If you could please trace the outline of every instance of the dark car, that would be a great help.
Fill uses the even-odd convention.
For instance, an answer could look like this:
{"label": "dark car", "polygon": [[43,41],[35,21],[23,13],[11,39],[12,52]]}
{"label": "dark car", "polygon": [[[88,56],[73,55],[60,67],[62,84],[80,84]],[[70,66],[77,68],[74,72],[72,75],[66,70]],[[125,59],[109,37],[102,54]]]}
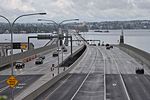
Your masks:
{"label": "dark car", "polygon": [[111,45],[107,44],[106,43],[106,47]]}
{"label": "dark car", "polygon": [[21,62],[16,62],[15,67],[17,69],[21,69],[25,67],[25,64],[24,63],[20,61]]}
{"label": "dark car", "polygon": [[64,50],[63,48],[63,52],[67,52],[67,51],[66,47]]}
{"label": "dark car", "polygon": [[113,48],[112,44],[110,47],[111,48]]}
{"label": "dark car", "polygon": [[43,59],[39,59],[41,58],[37,59],[36,58],[35,64],[43,64]]}
{"label": "dark car", "polygon": [[45,58],[45,56],[41,56],[38,58],[40,58],[44,60]]}
{"label": "dark car", "polygon": [[109,50],[110,48],[110,46],[106,46],[106,49]]}
{"label": "dark car", "polygon": [[136,68],[136,72],[135,70],[136,74],[144,74],[144,69],[142,68]]}
{"label": "dark car", "polygon": [[53,55],[51,56],[55,57],[58,56],[58,52],[53,52]]}

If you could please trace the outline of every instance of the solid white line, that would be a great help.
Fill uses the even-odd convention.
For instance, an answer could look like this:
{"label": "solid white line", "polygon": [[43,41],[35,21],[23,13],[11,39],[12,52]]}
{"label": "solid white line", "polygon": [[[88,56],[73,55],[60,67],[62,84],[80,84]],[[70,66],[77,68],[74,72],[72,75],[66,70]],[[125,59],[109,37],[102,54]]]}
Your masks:
{"label": "solid white line", "polygon": [[48,100],[49,97],[57,90],[69,79],[72,75],[72,73],[69,77],[64,80],[62,84],[60,84],[56,89],[55,87],[54,91],[49,94],[44,100]]}
{"label": "solid white line", "polygon": [[6,86],[2,88],[1,87],[0,92],[2,92],[10,87],[8,86]]}
{"label": "solid white line", "polygon": [[88,77],[91,71],[90,69],[90,71],[85,78],[75,93],[70,100],[73,100],[74,98],[81,88]]}
{"label": "solid white line", "polygon": [[104,57],[104,100],[106,100],[106,71],[105,73],[106,69],[105,70],[106,63],[106,59]]}
{"label": "solid white line", "polygon": [[104,63],[104,100],[106,100],[106,58],[103,53],[103,51],[102,53],[100,49],[98,50],[101,52]]}
{"label": "solid white line", "polygon": [[110,54],[116,65],[117,69],[118,72],[123,85],[126,95],[128,99],[129,100],[130,100],[129,93],[128,95],[127,89],[124,82],[123,78],[120,71],[119,70],[118,64],[117,63],[114,57]]}
{"label": "solid white line", "polygon": [[[91,69],[85,78],[82,82],[81,84],[75,93],[70,100],[73,100],[74,98],[77,94],[83,85],[86,80],[90,74],[92,70],[94,62],[95,62],[96,56],[93,63],[92,61],[91,67],[92,66],[90,69]],[[97,55],[97,54],[96,53],[96,55]]]}

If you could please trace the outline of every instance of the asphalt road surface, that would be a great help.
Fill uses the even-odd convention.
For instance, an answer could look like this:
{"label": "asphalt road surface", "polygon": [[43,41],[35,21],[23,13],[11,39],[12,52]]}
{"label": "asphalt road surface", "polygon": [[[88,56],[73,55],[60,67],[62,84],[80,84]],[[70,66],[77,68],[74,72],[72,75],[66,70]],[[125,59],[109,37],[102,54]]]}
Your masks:
{"label": "asphalt road surface", "polygon": [[[16,78],[19,82],[19,84],[15,87],[14,92],[14,96],[18,95],[18,94],[29,86],[33,83],[43,75],[48,73],[52,71],[50,69],[52,66],[52,64],[55,64],[55,66],[58,64],[57,59],[58,61],[58,57],[52,57],[53,52],[45,52],[43,53],[45,57],[45,58],[43,62],[43,64],[36,65],[35,62],[35,60],[29,61],[31,62],[26,62],[25,64],[25,68],[20,70],[16,70],[14,67],[14,74],[16,77]],[[0,72],[0,95],[5,95],[9,98],[10,98],[11,92],[9,87],[6,82],[6,81],[10,75],[11,70],[10,68],[5,70],[4,70]],[[67,52],[65,52],[63,56],[64,60],[66,58],[70,55],[70,47],[69,47]],[[74,51],[78,49],[78,47],[73,47],[73,49]],[[60,63],[61,61],[61,54],[60,56]],[[54,69],[57,70],[57,69],[58,68]],[[56,70],[55,72],[57,72]]]}
{"label": "asphalt road surface", "polygon": [[55,85],[48,89],[38,97],[34,100],[42,100],[40,99],[47,100],[103,100],[104,98],[104,67],[103,58],[98,48],[96,47],[89,47],[87,52],[84,57],[78,65],[76,66],[74,70],[73,70],[65,76],[66,77],[62,79],[55,84]]}
{"label": "asphalt road surface", "polygon": [[[149,82],[150,80],[149,73],[150,71],[148,67],[144,64],[141,64],[141,62],[136,60],[118,48],[110,49],[111,50],[106,50],[105,47],[100,47],[103,54],[105,58],[106,68],[106,93],[107,91],[106,99],[111,100],[150,100],[150,90],[149,92],[150,86]],[[145,70],[145,75],[138,75],[135,73],[135,69],[138,68],[144,68]],[[122,77],[122,82],[121,80]]]}
{"label": "asphalt road surface", "polygon": [[[118,48],[114,47],[113,49],[108,50],[104,47],[96,47],[90,46],[92,47],[88,47],[87,53],[85,55],[78,65],[69,73],[62,79],[55,84],[50,88],[36,98],[35,100],[47,100],[150,100],[150,86],[149,82],[150,80],[149,73],[150,71],[148,67],[144,64],[142,64]],[[143,75],[137,75],[135,72],[136,67],[141,68],[145,67],[145,74]]]}
{"label": "asphalt road surface", "polygon": [[[16,78],[19,82],[19,84],[13,89],[14,93],[14,96],[30,85],[35,81],[43,75],[25,75],[21,76],[22,75],[16,77]],[[0,84],[0,95],[3,96],[3,95],[7,96],[8,100],[9,100],[11,96],[11,92],[12,88],[9,87],[6,83],[6,81],[1,81]],[[7,75],[3,75],[5,76],[1,75],[0,77],[0,81],[1,79],[4,80],[5,78],[9,78],[9,76]]]}

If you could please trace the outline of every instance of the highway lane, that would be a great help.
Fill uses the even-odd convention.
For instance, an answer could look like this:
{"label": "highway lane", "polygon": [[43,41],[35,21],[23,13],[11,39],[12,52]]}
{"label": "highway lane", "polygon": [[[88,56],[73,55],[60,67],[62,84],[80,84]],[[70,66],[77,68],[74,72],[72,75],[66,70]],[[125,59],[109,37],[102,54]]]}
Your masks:
{"label": "highway lane", "polygon": [[[24,75],[31,74],[46,74],[49,70],[46,69],[51,69],[49,68],[53,65],[51,64],[55,64],[55,67],[58,63],[58,57],[52,57],[53,52],[57,50],[55,50],[51,52],[46,52],[48,53],[44,54],[45,58],[43,62],[43,64],[35,65],[35,59],[29,62],[26,62],[25,64],[25,68],[20,71],[15,69],[14,67],[14,74],[17,75],[21,75],[19,74],[23,75],[26,74]],[[10,75],[11,70],[10,68],[5,70],[4,70],[0,72],[0,75]],[[70,47],[68,47],[67,52],[64,52],[63,57],[64,59],[68,57],[70,54]],[[77,50],[79,47],[73,47],[73,52]],[[62,55],[60,52],[60,62],[62,61],[61,58],[62,60]]]}
{"label": "highway lane", "polygon": [[[115,63],[116,61],[116,66],[118,66],[118,70],[119,70],[123,79],[127,93],[128,93],[130,100],[150,100],[150,93],[149,88],[150,90],[149,80],[150,82],[149,71],[150,71],[146,65],[144,64],[142,64],[138,61],[137,61],[133,58],[124,52],[119,49],[120,48],[115,48],[110,50],[106,50],[105,47],[101,47],[101,49],[103,53],[106,57],[106,63],[113,63],[111,64],[106,64],[106,84],[107,90],[106,88],[107,95],[107,99],[116,100],[127,100],[124,92],[122,92],[126,90],[123,88],[123,86],[120,81],[119,75],[115,67]],[[135,69],[138,67],[141,68],[145,68],[145,75],[138,75],[135,73]],[[113,66],[108,66],[111,65]]]}
{"label": "highway lane", "polygon": [[106,59],[105,59],[107,63],[106,64],[106,74],[118,74],[117,70],[115,66],[116,66],[115,62],[115,60],[118,65],[119,71],[123,74],[135,74],[135,70],[138,66],[138,68],[143,68],[143,66],[146,70],[146,74],[149,74],[150,71],[148,67],[144,64],[143,65],[139,62],[137,61],[133,58],[124,52],[122,51],[118,48],[114,47],[113,49],[108,50],[107,51],[105,47],[100,47],[102,52],[104,55]]}
{"label": "highway lane", "polygon": [[[56,66],[57,64],[57,59],[59,58],[55,57],[52,57],[52,53],[54,52],[48,52],[43,54],[45,54],[45,59],[43,64],[39,65],[35,65],[35,60],[33,60],[29,62],[25,63],[25,68],[21,70],[15,70],[14,68],[14,74],[19,81],[20,84],[25,84],[27,85],[23,85],[21,89],[18,83],[17,87],[16,85],[15,91],[15,95],[19,93],[19,92],[23,90],[27,87],[33,83],[43,75],[51,72],[50,68],[53,63],[55,63]],[[9,70],[11,69],[7,69],[5,70],[0,72],[1,76],[0,83],[0,94],[4,94],[8,96],[8,97],[11,96],[7,94],[10,94],[10,89],[6,83],[6,81],[11,71]],[[64,53],[64,58],[68,58],[66,57],[70,55],[70,50],[68,47],[68,52]],[[73,47],[73,49],[74,51],[78,49],[80,47]],[[62,68],[59,69],[62,71]],[[29,78],[26,76],[30,76]],[[57,69],[58,68],[54,69],[57,70]],[[61,55],[60,56],[61,58]],[[25,77],[27,78],[24,78]],[[31,84],[28,84],[29,83]]]}
{"label": "highway lane", "polygon": [[[127,55],[125,53],[123,57],[123,55],[120,55],[118,52],[118,56],[116,52],[118,51],[116,50],[112,52],[116,55],[117,61],[121,60],[120,61],[121,63],[120,62],[120,66],[123,65],[124,67],[125,72],[122,72],[124,81],[125,83],[130,96],[131,100],[150,100],[150,87],[149,83],[150,81],[149,70],[148,68],[145,64],[141,64],[138,60],[137,62],[135,59],[130,60],[132,59],[130,59],[129,58],[131,58],[131,57]],[[144,66],[145,70],[145,75],[139,75],[135,74],[135,71],[136,67],[143,68]],[[127,70],[125,70],[125,66],[126,68],[127,66],[131,67],[128,69],[132,71],[132,73],[127,72]],[[121,58],[125,57],[126,56],[128,56],[128,59],[127,58],[125,61],[121,61],[122,59],[118,59]],[[131,65],[127,65],[128,61],[133,62],[129,64],[133,64],[130,66]],[[121,54],[123,54],[123,52],[121,51],[122,53]]]}
{"label": "highway lane", "polygon": [[90,100],[103,100],[104,98],[104,78],[104,63],[103,58],[100,52],[97,48],[98,47],[89,47],[87,48],[88,52],[85,55],[81,61],[71,72],[66,75],[66,78],[64,78],[59,81],[50,88],[45,91],[45,92],[35,99],[36,100],[41,100],[41,98],[44,100]]}
{"label": "highway lane", "polygon": [[[44,100],[94,100],[149,100],[150,90],[150,86],[149,84],[150,80],[149,73],[149,69],[145,65],[140,63],[130,56],[118,48],[114,47],[113,49],[108,50],[107,51],[105,47],[98,47],[98,49],[95,47],[89,47],[87,52],[81,61],[70,73],[66,75],[66,77],[62,79],[34,100],[41,100],[42,97],[43,99]],[[135,72],[136,67],[143,67],[143,65],[146,70],[146,71],[145,75],[137,75]]]}
{"label": "highway lane", "polygon": [[106,99],[111,100],[130,100],[130,98],[124,82],[119,68],[120,66],[119,67],[117,60],[116,62],[116,58],[115,56],[117,55],[112,55],[112,51],[110,50],[108,50],[104,47],[99,47],[99,50],[100,48],[102,54],[103,54],[105,61],[105,72],[106,76],[105,80],[106,88]]}
{"label": "highway lane", "polygon": [[124,73],[123,77],[129,93],[131,100],[150,100],[150,76],[148,75],[135,75],[137,74],[125,75]]}

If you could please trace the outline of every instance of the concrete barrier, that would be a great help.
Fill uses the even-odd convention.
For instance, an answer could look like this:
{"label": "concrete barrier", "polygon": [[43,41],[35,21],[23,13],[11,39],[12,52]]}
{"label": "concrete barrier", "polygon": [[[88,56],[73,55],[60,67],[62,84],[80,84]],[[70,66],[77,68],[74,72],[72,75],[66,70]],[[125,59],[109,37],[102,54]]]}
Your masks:
{"label": "concrete barrier", "polygon": [[141,64],[145,63],[148,67],[149,66],[150,69],[150,53],[144,51],[132,46],[125,44],[121,44],[120,43],[119,48],[128,54],[133,57],[137,60],[141,62]]}
{"label": "concrete barrier", "polygon": [[[31,59],[29,58],[27,57],[29,57],[33,55],[38,54],[44,51],[49,50],[50,50],[57,47],[57,45],[55,44],[52,45],[43,47],[32,50],[26,51],[22,53],[14,54],[12,58],[13,58],[12,61],[14,62],[21,59],[27,58],[28,58],[29,59],[25,60],[28,61]],[[5,56],[7,57],[0,58],[0,68],[11,63],[11,56]]]}
{"label": "concrete barrier", "polygon": [[[83,57],[87,51],[87,49],[85,49],[85,50],[81,56],[68,68],[65,72],[63,72],[56,76],[53,77],[55,78],[53,78],[37,89],[28,95],[24,97],[17,99],[14,100],[20,100],[18,99],[25,100],[33,100],[34,99],[46,90],[54,84],[63,77],[71,71],[78,63]],[[83,46],[82,47],[83,49]]]}

